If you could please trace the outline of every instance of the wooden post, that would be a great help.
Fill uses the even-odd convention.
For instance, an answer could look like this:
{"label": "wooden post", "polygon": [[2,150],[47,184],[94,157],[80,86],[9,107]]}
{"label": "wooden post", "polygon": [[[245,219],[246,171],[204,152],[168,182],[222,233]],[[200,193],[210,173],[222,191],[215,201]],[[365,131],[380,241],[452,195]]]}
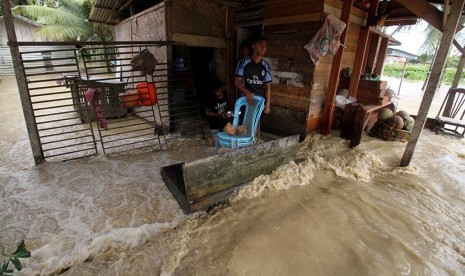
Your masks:
{"label": "wooden post", "polygon": [[[330,132],[333,119],[334,101],[337,89],[339,82],[339,78],[340,70],[342,62],[342,57],[344,50],[342,46],[333,58],[328,87],[326,95],[326,98],[320,131],[323,135],[328,135]],[[353,0],[344,0],[341,12],[341,19],[346,25],[345,29],[341,35],[340,40],[341,44],[345,44],[349,26],[350,16],[353,4]]]}
{"label": "wooden post", "polygon": [[356,52],[352,73],[350,80],[349,91],[349,96],[356,97],[357,95],[358,88],[363,65],[369,36],[369,27],[362,27],[360,31],[359,40]]}
{"label": "wooden post", "polygon": [[449,10],[448,12],[449,5],[449,1],[444,1],[443,14],[442,29],[444,29],[447,21],[447,17]]}
{"label": "wooden post", "polygon": [[413,155],[416,144],[420,136],[427,118],[427,115],[435,93],[438,87],[441,75],[445,65],[446,59],[454,38],[457,26],[459,22],[464,5],[465,0],[457,0],[452,2],[451,11],[448,17],[436,56],[431,71],[430,79],[427,85],[411,136],[400,163],[400,167],[408,166]]}
{"label": "wooden post", "polygon": [[17,42],[13,18],[11,10],[10,2],[6,0],[1,1],[4,14],[4,19],[7,35],[13,62],[16,79],[20,96],[24,116],[34,160],[36,164],[43,162],[43,156],[37,127],[33,111],[31,99],[28,90],[27,82],[21,56]]}
{"label": "wooden post", "polygon": [[461,78],[462,73],[464,68],[465,62],[465,55],[463,54],[462,54],[458,64],[456,73],[454,77],[454,79],[452,83],[451,88],[457,88]]}
{"label": "wooden post", "polygon": [[233,8],[228,8],[226,14],[226,48],[227,55],[226,67],[227,65],[226,72],[226,90],[228,91],[228,95],[230,103],[234,103],[236,100],[236,88],[234,83],[235,77],[235,69],[237,64],[233,63],[236,59],[236,44],[237,38],[236,40],[235,18],[236,10]]}
{"label": "wooden post", "polygon": [[372,72],[373,74],[376,63],[376,59],[378,52],[379,43],[380,39],[380,35],[378,34],[372,34],[369,39],[368,46],[369,44],[367,56],[364,60],[364,64],[363,68],[369,68],[369,71],[364,73],[369,73],[371,77]]}
{"label": "wooden post", "polygon": [[353,66],[352,75],[350,79],[349,92],[349,96],[356,97],[357,95],[360,78],[361,74],[364,69],[363,67],[365,63],[366,54],[368,42],[370,37],[370,31],[371,27],[369,25],[373,23],[373,19],[376,15],[376,12],[379,4],[379,0],[375,0],[370,3],[370,8],[368,14],[367,26],[361,28],[359,36],[359,40],[357,48],[354,62]]}
{"label": "wooden post", "polygon": [[381,76],[383,71],[384,66],[384,61],[387,55],[387,51],[389,40],[389,38],[381,38],[381,42],[379,48],[378,54],[375,67],[374,69],[374,73],[379,75],[380,76]]}

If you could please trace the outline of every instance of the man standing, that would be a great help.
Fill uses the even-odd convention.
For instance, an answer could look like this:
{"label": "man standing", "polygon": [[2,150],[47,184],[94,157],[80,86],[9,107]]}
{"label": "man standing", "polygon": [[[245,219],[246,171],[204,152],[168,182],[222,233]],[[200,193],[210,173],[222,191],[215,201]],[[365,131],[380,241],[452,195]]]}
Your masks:
{"label": "man standing", "polygon": [[260,96],[265,98],[265,106],[264,113],[266,114],[270,113],[270,98],[271,94],[270,87],[270,83],[272,80],[270,64],[264,60],[263,57],[266,53],[267,47],[266,39],[264,37],[256,38],[252,44],[253,52],[252,56],[242,59],[238,62],[235,74],[235,85],[246,97],[249,104],[252,104],[254,95]]}

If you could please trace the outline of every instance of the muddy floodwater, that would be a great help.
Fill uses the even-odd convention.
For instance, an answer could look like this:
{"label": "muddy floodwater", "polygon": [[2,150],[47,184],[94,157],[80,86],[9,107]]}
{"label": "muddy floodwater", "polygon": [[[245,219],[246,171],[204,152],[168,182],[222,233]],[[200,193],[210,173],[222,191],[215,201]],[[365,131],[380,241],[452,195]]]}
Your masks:
{"label": "muddy floodwater", "polygon": [[186,217],[162,181],[159,170],[163,166],[212,155],[214,149],[206,147],[204,141],[190,141],[188,146],[168,150],[93,157],[62,162],[47,162],[34,166],[14,78],[3,77],[0,88],[0,233],[4,238],[10,230],[21,229],[26,232],[26,246],[32,253],[31,258],[22,260],[24,268],[18,275],[298,275],[465,275],[465,140],[424,130],[410,166],[403,168],[397,166],[405,149],[406,143],[384,141],[364,136],[360,145],[352,149],[335,133],[329,136],[311,135],[301,142],[296,161],[283,165],[268,175],[259,176],[241,190],[229,203],[218,206],[208,212],[198,212]]}

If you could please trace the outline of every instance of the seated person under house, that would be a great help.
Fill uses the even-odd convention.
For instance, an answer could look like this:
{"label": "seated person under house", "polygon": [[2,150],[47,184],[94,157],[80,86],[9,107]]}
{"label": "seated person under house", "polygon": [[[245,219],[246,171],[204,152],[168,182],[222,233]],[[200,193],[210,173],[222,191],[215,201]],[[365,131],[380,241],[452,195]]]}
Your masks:
{"label": "seated person under house", "polygon": [[218,132],[222,130],[229,121],[229,117],[228,112],[230,108],[228,97],[226,93],[222,89],[222,85],[221,80],[215,79],[210,89],[210,93],[206,108],[206,115],[209,119],[210,141],[210,145],[214,146],[216,142],[216,137]]}

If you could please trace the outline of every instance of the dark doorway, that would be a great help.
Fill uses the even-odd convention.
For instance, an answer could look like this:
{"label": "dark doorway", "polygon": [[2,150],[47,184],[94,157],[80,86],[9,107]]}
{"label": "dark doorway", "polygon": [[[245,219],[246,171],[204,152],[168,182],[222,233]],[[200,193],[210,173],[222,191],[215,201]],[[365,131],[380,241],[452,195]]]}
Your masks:
{"label": "dark doorway", "polygon": [[194,86],[196,91],[198,102],[200,114],[203,117],[205,117],[205,113],[206,103],[211,92],[210,90],[211,83],[214,77],[215,68],[214,57],[215,48],[201,47],[189,47],[189,55],[194,83]]}
{"label": "dark doorway", "polygon": [[[242,26],[237,28],[237,46],[236,61],[235,65],[240,59],[244,58],[242,51],[243,46],[247,46],[249,49],[249,56],[252,55],[253,51],[251,44],[254,38],[261,36],[263,33],[263,25],[260,24],[256,25]],[[240,97],[241,95],[239,94],[237,88],[236,91],[236,99]]]}
{"label": "dark doorway", "polygon": [[242,58],[241,53],[241,49],[242,45],[246,45],[251,49],[250,54],[252,54],[251,43],[254,38],[262,35],[263,33],[263,25],[260,24],[258,25],[242,26],[237,28],[237,50],[238,48],[237,57],[238,59]]}

